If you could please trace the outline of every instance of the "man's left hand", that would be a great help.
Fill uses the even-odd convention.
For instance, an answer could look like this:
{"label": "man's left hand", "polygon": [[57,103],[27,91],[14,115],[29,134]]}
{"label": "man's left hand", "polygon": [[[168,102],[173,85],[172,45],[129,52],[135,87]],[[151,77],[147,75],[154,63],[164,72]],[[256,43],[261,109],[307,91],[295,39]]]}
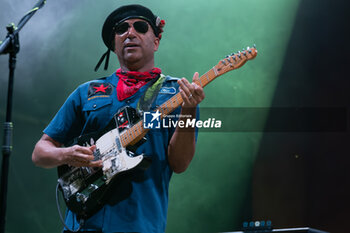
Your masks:
{"label": "man's left hand", "polygon": [[199,83],[199,76],[198,72],[195,72],[192,81],[192,83],[189,83],[187,79],[183,78],[177,81],[180,87],[180,93],[182,97],[183,101],[182,107],[185,108],[193,108],[197,106],[205,97],[205,95],[202,87],[196,83]]}

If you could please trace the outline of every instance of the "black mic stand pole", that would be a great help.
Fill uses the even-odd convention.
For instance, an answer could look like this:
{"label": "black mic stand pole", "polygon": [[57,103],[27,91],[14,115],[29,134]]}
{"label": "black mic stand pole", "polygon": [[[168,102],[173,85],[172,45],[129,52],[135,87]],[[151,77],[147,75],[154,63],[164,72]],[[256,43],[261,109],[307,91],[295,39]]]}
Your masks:
{"label": "black mic stand pole", "polygon": [[12,150],[12,144],[13,124],[11,121],[13,89],[14,75],[15,68],[16,64],[16,55],[19,51],[19,42],[18,33],[22,28],[36,12],[39,9],[44,6],[47,0],[39,0],[35,6],[20,20],[17,27],[13,23],[8,25],[6,28],[8,32],[7,36],[3,42],[0,41],[0,55],[9,53],[9,73],[8,92],[7,101],[6,116],[6,120],[4,123],[4,129],[2,151],[3,157],[2,162],[0,196],[0,233],[5,233],[6,213],[7,190],[8,184],[9,160]]}

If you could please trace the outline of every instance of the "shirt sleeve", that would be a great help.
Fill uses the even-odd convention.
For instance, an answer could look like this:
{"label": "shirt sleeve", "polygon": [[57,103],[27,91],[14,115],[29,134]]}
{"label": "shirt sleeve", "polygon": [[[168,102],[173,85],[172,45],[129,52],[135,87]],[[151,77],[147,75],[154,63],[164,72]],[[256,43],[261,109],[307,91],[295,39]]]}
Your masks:
{"label": "shirt sleeve", "polygon": [[45,128],[43,132],[55,140],[63,144],[65,144],[81,134],[84,122],[82,111],[81,97],[80,94],[79,89],[76,89],[68,98],[52,120],[46,128]]}

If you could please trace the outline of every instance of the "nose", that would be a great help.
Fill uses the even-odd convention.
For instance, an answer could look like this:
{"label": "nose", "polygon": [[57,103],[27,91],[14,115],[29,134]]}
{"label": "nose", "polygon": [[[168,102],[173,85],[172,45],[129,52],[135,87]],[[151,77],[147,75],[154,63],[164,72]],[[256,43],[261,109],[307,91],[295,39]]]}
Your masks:
{"label": "nose", "polygon": [[132,37],[132,38],[137,36],[135,34],[137,33],[134,27],[133,26],[132,24],[128,29],[127,34],[128,37]]}

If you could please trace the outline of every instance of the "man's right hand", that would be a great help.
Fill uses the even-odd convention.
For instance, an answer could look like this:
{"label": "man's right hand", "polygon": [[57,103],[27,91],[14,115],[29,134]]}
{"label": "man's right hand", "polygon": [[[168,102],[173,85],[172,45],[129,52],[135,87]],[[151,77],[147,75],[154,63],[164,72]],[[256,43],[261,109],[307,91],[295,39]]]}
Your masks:
{"label": "man's right hand", "polygon": [[94,158],[93,152],[95,151],[96,147],[95,145],[89,147],[85,147],[77,145],[74,145],[74,146],[66,148],[67,150],[65,154],[65,160],[64,158],[65,164],[66,164],[77,167],[101,167],[102,165],[102,161],[100,160],[94,161],[93,162]]}
{"label": "man's right hand", "polygon": [[56,141],[47,135],[45,133],[38,142],[35,147],[32,154],[32,160],[35,165],[45,168],[51,168],[66,164],[73,166],[80,167],[102,167],[102,160],[94,161],[94,157],[93,153],[96,148],[95,145],[89,147],[85,147],[76,145],[69,147],[62,147],[62,144]]}

